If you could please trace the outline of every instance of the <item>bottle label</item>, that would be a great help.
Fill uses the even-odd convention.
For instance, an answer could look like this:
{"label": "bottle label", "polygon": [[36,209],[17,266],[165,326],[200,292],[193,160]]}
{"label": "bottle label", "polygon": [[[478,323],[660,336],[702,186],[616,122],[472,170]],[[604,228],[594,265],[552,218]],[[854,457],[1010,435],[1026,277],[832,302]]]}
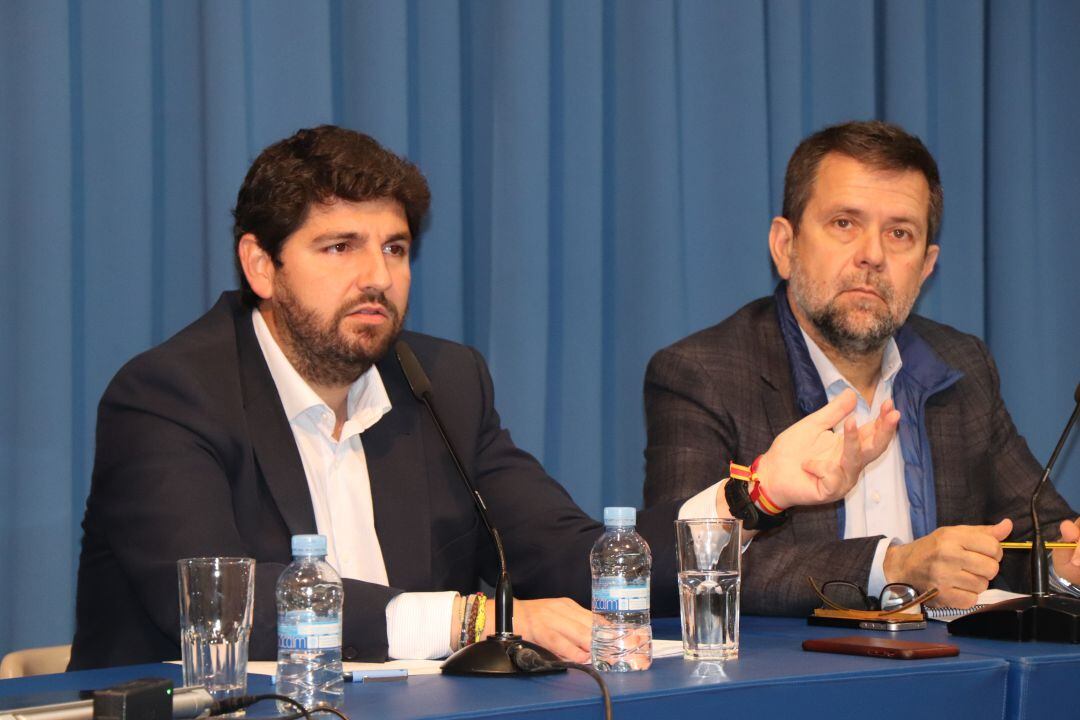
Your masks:
{"label": "bottle label", "polygon": [[592,608],[594,612],[612,612],[647,611],[650,607],[650,581],[647,577],[628,581],[625,577],[618,576],[606,576],[594,579],[592,594]]}
{"label": "bottle label", "polygon": [[278,623],[278,650],[314,650],[340,648],[342,643],[342,625],[340,620],[324,619],[318,619],[301,622],[289,622],[287,618],[285,623]]}

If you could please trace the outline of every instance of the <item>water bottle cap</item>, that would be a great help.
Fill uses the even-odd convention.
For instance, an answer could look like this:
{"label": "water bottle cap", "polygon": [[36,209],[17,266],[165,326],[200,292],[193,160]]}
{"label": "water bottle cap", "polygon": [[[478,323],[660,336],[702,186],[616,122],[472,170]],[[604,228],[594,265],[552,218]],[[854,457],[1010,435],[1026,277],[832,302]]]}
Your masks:
{"label": "water bottle cap", "polygon": [[636,521],[636,509],[633,507],[606,507],[604,510],[604,525],[611,526],[622,527],[635,525]]}
{"label": "water bottle cap", "polygon": [[327,549],[327,540],[325,536],[314,534],[308,534],[306,535],[293,535],[291,543],[292,554],[295,556],[322,556],[326,555]]}

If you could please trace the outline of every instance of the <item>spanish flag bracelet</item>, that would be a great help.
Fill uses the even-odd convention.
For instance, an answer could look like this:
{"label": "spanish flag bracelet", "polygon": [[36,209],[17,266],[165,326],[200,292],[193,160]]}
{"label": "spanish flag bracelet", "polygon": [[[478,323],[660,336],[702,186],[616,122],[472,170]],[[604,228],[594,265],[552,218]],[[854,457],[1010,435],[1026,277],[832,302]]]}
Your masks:
{"label": "spanish flag bracelet", "polygon": [[773,517],[784,512],[765,492],[758,476],[758,470],[760,462],[763,456],[759,455],[750,466],[741,465],[731,461],[729,467],[729,478],[749,483],[749,497],[756,507],[762,512]]}

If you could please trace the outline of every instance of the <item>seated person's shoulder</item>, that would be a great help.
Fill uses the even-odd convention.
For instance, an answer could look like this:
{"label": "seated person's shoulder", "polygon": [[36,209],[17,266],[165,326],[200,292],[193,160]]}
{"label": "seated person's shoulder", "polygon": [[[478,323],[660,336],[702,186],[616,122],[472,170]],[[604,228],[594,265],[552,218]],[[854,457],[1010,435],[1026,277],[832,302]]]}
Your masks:
{"label": "seated person's shoulder", "polygon": [[992,361],[989,350],[984,342],[976,336],[962,331],[949,325],[914,314],[909,317],[907,324],[945,363],[965,373],[984,371]]}
{"label": "seated person's shoulder", "polygon": [[[452,401],[473,404],[492,392],[490,374],[485,360],[479,351],[470,346],[453,341],[417,332],[403,331],[399,338],[409,345],[432,384],[434,393],[441,403]],[[399,372],[398,364],[392,347],[386,358],[379,364],[380,372]]]}
{"label": "seated person's shoulder", "polygon": [[721,322],[696,332],[658,351],[650,361],[649,372],[654,373],[686,366],[708,371],[723,367],[726,375],[734,376],[744,369],[750,371],[753,366],[751,358],[756,348],[775,339],[778,348],[782,353],[782,343],[776,318],[776,307],[772,296],[749,303]]}
{"label": "seated person's shoulder", "polygon": [[218,305],[164,342],[135,356],[119,369],[106,390],[105,398],[129,398],[135,402],[164,394],[182,393],[187,397],[197,390],[223,401],[225,395],[239,392],[239,359],[236,335],[238,331],[233,312],[223,307],[224,299]]}
{"label": "seated person's shoulder", "polygon": [[[945,324],[917,315],[911,315],[906,325],[950,368],[961,373],[961,377],[950,390],[963,391],[964,396],[974,391],[978,397],[987,398],[997,396],[998,373],[993,359],[986,344],[978,337]],[[950,397],[956,393],[946,391]]]}

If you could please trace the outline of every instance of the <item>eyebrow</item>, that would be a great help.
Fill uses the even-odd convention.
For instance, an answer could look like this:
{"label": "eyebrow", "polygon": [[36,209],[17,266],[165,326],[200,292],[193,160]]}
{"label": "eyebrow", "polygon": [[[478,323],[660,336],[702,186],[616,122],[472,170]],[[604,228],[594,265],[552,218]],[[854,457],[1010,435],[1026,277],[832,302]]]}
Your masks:
{"label": "eyebrow", "polygon": [[[310,241],[314,244],[330,241],[334,241],[353,240],[362,241],[367,239],[367,233],[359,233],[352,231],[331,231],[317,236]],[[411,235],[406,232],[400,232],[387,237],[385,242],[412,241]]]}
{"label": "eyebrow", "polygon": [[[922,227],[926,226],[925,221],[921,221],[916,217],[904,215],[886,217],[887,223],[906,223]],[[868,214],[861,209],[849,206],[841,206],[831,210],[827,213],[830,215],[837,213],[847,214],[862,218]]]}

